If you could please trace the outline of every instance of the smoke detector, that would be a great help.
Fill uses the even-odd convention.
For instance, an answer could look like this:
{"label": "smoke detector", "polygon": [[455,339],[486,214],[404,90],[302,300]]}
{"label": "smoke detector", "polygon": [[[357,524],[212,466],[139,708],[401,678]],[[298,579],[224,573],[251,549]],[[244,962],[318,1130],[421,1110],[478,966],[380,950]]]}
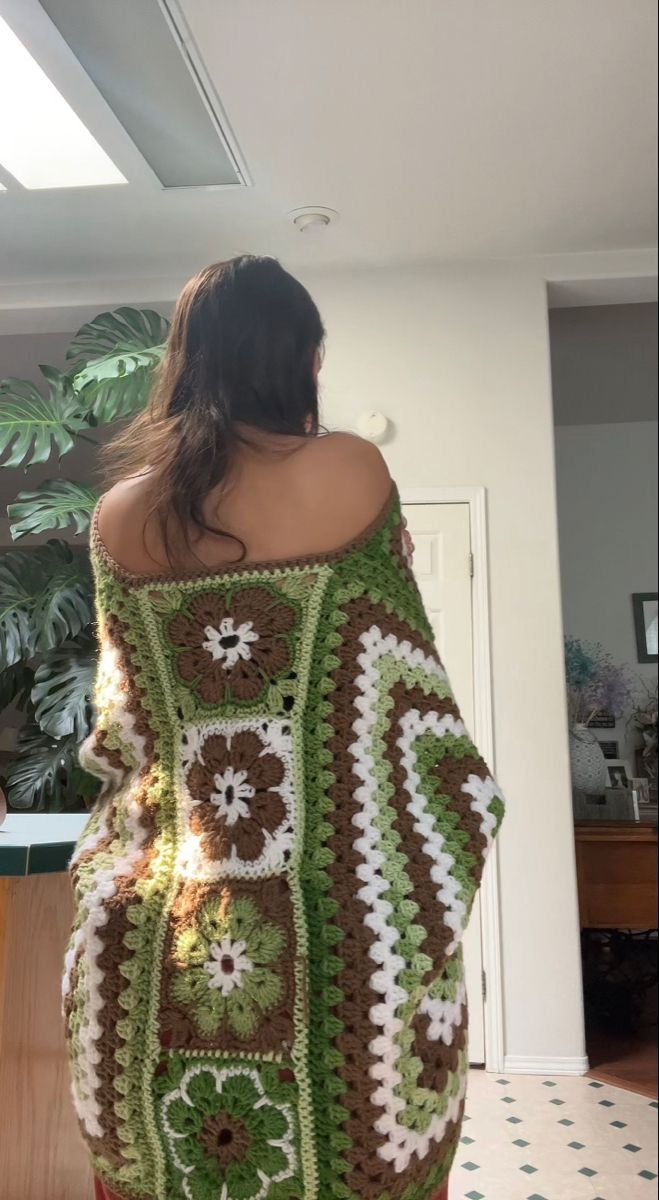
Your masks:
{"label": "smoke detector", "polygon": [[296,229],[301,233],[317,233],[321,232],[338,219],[338,213],[328,208],[313,207],[307,207],[291,211],[289,216]]}

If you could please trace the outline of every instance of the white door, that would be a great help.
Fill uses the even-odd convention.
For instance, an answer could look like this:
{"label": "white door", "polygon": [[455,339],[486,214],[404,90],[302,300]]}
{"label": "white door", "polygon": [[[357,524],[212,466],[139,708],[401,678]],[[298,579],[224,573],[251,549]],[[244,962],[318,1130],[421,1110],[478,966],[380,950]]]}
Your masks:
{"label": "white door", "polygon": [[[439,652],[450,678],[465,723],[472,732],[474,723],[471,538],[469,505],[465,503],[405,504],[404,510],[415,547],[414,568],[426,608],[435,631]],[[470,1056],[473,1064],[485,1063],[484,1015],[480,901],[477,897],[464,942],[466,974],[470,1014]]]}

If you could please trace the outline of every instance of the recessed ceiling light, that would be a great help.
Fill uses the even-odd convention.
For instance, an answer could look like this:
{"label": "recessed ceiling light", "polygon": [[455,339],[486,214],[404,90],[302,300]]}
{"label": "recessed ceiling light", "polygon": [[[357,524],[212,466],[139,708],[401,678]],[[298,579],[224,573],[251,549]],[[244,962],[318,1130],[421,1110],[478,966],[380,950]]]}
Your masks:
{"label": "recessed ceiling light", "polygon": [[127,183],[125,178],[6,22],[0,16],[0,111],[2,115],[0,126],[0,162],[23,187],[31,189],[86,187]]}
{"label": "recessed ceiling light", "polygon": [[321,232],[338,219],[339,214],[334,210],[326,208],[314,208],[308,207],[294,210],[288,214],[297,230],[302,233],[316,233]]}

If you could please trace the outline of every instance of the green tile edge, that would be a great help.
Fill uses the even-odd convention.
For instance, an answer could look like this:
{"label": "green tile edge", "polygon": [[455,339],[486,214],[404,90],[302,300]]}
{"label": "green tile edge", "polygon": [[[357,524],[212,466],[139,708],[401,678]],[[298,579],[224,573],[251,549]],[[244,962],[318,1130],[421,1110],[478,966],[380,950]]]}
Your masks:
{"label": "green tile edge", "polygon": [[28,854],[28,847],[22,846],[2,846],[0,843],[0,877],[6,877],[23,876],[27,874]]}
{"label": "green tile edge", "polygon": [[24,846],[0,846],[0,877],[10,877],[59,873],[66,872],[75,847],[74,841]]}

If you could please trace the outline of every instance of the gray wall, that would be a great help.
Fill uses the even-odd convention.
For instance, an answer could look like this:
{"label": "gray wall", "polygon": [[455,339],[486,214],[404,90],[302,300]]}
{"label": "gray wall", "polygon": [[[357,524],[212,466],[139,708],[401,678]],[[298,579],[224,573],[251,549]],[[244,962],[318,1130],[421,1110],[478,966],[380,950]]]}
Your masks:
{"label": "gray wall", "polygon": [[65,367],[65,352],[71,340],[72,335],[68,333],[31,333],[0,336],[0,380],[9,377],[26,378],[38,383],[42,378],[37,367],[40,363],[61,368]]}
{"label": "gray wall", "polygon": [[627,304],[577,308],[554,309],[550,313],[551,352],[555,421],[557,425],[605,424],[657,420],[657,304]]}
{"label": "gray wall", "polygon": [[[657,590],[657,305],[639,304],[553,311],[551,315],[552,352],[559,524],[564,626],[567,634],[601,643],[617,662],[626,663],[641,687],[655,688],[658,667],[637,662],[631,594]],[[616,730],[599,736],[619,740],[622,757],[633,767],[632,741],[623,719]]]}

